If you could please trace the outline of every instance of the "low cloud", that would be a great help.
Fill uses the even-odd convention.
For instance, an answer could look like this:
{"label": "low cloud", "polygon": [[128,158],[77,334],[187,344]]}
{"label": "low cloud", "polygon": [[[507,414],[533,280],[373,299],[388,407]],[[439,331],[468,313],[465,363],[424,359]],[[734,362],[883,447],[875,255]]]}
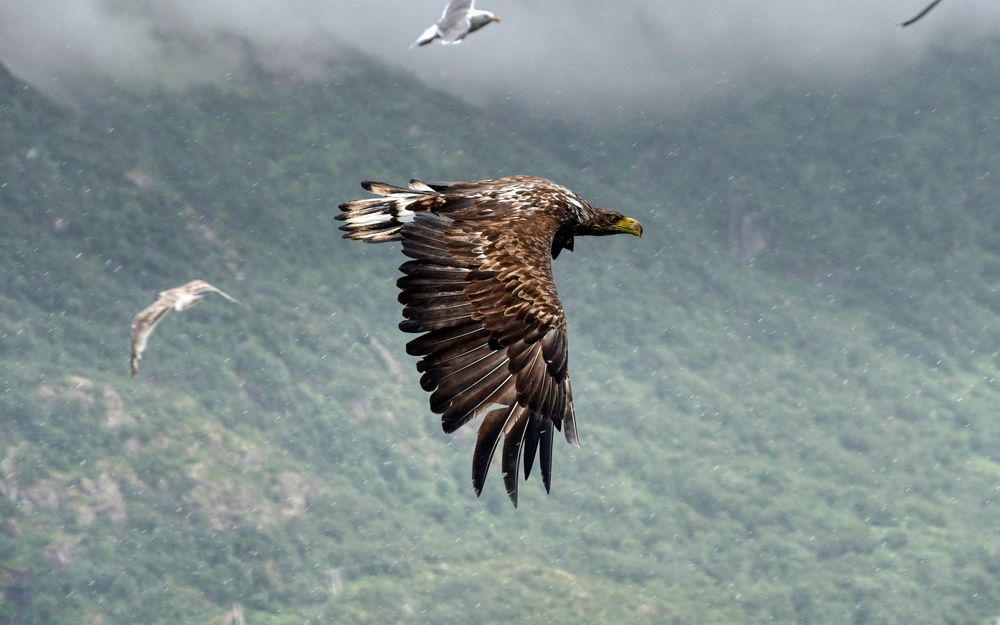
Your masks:
{"label": "low cloud", "polygon": [[698,3],[676,0],[597,1],[593,0],[481,0],[478,7],[495,11],[504,20],[471,35],[464,44],[409,49],[410,42],[438,17],[444,2],[401,0],[353,2],[330,0],[85,0],[1,0],[0,5],[0,60],[16,73],[52,94],[71,93],[74,79],[94,72],[123,83],[171,85],[218,79],[239,68],[251,51],[256,62],[313,77],[352,56],[353,47],[438,87],[475,102],[509,99],[558,111],[605,110],[633,106],[687,106],[711,95],[736,90],[758,81],[784,77],[819,76],[848,80],[918,63],[929,50],[974,45],[979,39],[1000,36],[1000,4],[994,0],[946,0],[917,25],[904,29],[897,24],[922,9],[925,0],[775,0],[766,4],[729,0]]}

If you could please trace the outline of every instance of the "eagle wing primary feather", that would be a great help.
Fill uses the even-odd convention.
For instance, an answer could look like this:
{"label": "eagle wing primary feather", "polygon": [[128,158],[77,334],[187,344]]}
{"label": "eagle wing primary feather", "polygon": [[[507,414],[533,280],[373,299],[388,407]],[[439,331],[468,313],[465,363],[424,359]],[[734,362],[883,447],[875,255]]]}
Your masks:
{"label": "eagle wing primary feather", "polygon": [[418,365],[423,388],[431,392],[431,410],[441,414],[444,431],[451,432],[484,412],[473,462],[473,484],[479,494],[500,439],[504,438],[501,462],[506,490],[516,506],[520,461],[528,477],[538,449],[544,488],[550,489],[552,432],[566,424],[565,435],[571,444],[578,445],[567,363],[566,321],[551,272],[551,241],[559,225],[558,218],[532,205],[530,194],[516,201],[500,200],[487,189],[478,194],[465,189],[462,194],[438,196],[445,200],[432,211],[417,212],[400,230],[404,254],[413,259],[402,266],[405,275],[399,280],[405,320],[399,326],[406,332],[425,333],[407,344],[408,353],[424,357]]}

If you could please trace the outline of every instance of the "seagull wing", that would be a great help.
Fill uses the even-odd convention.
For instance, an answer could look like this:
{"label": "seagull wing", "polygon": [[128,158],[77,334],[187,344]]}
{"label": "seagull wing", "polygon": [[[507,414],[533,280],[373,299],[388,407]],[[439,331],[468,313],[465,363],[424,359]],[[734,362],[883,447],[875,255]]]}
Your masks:
{"label": "seagull wing", "polygon": [[183,287],[190,293],[194,295],[201,295],[205,293],[216,293],[228,300],[234,303],[240,304],[240,302],[231,296],[221,290],[206,282],[201,280],[196,280],[189,283]]}
{"label": "seagull wing", "polygon": [[431,43],[435,39],[442,36],[436,23],[429,27],[412,43],[410,47],[423,46]]}
{"label": "seagull wing", "polygon": [[447,6],[441,18],[436,25],[442,39],[443,43],[453,43],[463,38],[469,31],[471,25],[469,14],[473,4],[472,0],[452,0]]}
{"label": "seagull wing", "polygon": [[173,306],[173,298],[161,296],[152,304],[137,314],[132,323],[130,368],[132,377],[137,376],[139,362],[146,347],[149,336],[166,314]]}
{"label": "seagull wing", "polygon": [[451,14],[458,13],[466,14],[473,8],[474,0],[451,0],[446,6],[442,13],[441,17],[438,22],[441,23],[445,21]]}

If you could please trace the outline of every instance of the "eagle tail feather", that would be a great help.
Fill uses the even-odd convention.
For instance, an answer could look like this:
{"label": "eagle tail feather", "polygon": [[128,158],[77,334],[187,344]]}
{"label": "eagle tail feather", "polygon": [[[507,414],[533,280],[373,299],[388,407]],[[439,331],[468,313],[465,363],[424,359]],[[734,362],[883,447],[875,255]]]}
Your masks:
{"label": "eagle tail feather", "polygon": [[421,181],[416,179],[411,179],[408,186],[410,190],[428,192],[434,191],[432,187]]}
{"label": "eagle tail feather", "polygon": [[411,184],[411,188],[404,188],[380,182],[364,181],[361,187],[381,197],[356,200],[344,203],[339,206],[342,212],[335,218],[346,223],[339,228],[346,233],[343,238],[374,243],[389,241],[398,241],[402,239],[401,230],[404,224],[412,222],[416,211],[427,211],[435,205],[434,198],[428,196],[434,191]]}

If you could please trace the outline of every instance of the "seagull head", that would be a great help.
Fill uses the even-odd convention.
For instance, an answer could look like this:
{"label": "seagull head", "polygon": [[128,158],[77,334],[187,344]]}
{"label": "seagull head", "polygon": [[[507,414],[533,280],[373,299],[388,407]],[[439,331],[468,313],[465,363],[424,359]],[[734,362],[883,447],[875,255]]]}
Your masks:
{"label": "seagull head", "polygon": [[500,22],[500,18],[492,12],[474,9],[469,12],[469,32],[472,32],[485,26],[492,22]]}

